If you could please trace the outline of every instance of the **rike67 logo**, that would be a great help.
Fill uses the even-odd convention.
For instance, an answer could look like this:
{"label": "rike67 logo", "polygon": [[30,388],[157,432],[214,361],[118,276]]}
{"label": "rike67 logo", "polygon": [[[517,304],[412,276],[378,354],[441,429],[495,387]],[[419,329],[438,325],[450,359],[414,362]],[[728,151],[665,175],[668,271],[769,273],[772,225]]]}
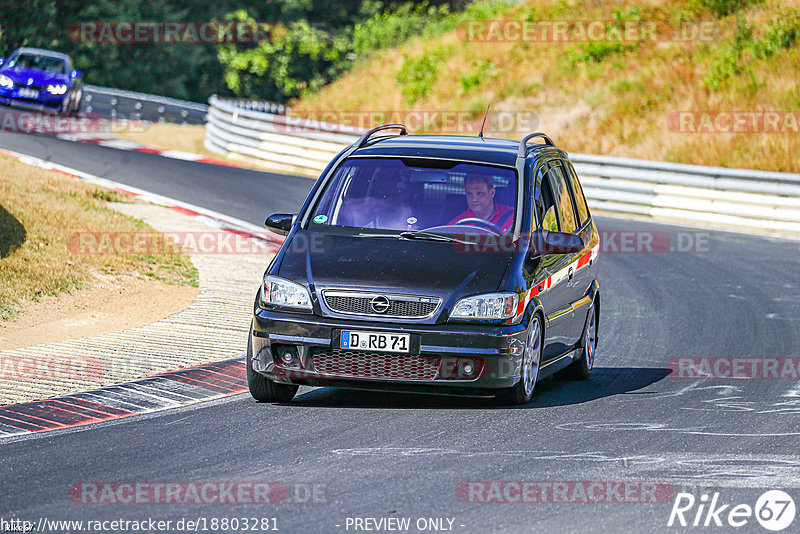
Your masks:
{"label": "rike67 logo", "polygon": [[791,525],[795,519],[796,509],[794,501],[790,495],[780,490],[769,490],[759,496],[754,505],[724,503],[717,491],[710,497],[706,492],[697,498],[691,493],[681,492],[677,494],[671,511],[667,526],[694,527],[732,527],[737,528],[747,525],[754,518],[764,528],[771,531],[782,531]]}

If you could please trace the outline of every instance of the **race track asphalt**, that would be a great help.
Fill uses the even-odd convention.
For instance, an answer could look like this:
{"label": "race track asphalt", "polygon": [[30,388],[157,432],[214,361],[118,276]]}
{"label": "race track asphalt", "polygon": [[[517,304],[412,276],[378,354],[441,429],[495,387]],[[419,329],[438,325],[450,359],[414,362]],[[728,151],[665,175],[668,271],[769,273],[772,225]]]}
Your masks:
{"label": "race track asphalt", "polygon": [[[682,357],[754,359],[800,357],[800,242],[608,218],[597,218],[600,231],[654,232],[674,249],[655,253],[601,251],[599,270],[602,304],[596,367],[589,382],[543,381],[529,406],[508,408],[477,400],[304,388],[289,405],[259,405],[245,394],[195,406],[80,428],[0,441],[0,519],[149,519],[275,517],[280,532],[356,532],[351,518],[411,518],[412,533],[418,518],[451,518],[453,532],[660,532],[685,531],[667,524],[677,492],[718,494],[719,504],[753,504],[765,490],[783,489],[800,505],[800,377],[731,380],[678,378],[667,369],[669,360]],[[267,213],[296,211],[313,181],[303,178],[189,162],[43,137],[0,134],[0,148],[19,151],[262,225]],[[289,489],[286,502],[266,505],[196,504],[85,504],[71,500],[69,490],[84,482],[203,482],[280,482]],[[499,503],[462,502],[470,496],[456,492],[468,481],[541,481],[570,487],[569,502]],[[656,502],[582,502],[578,490],[594,482],[631,482],[626,486],[612,486],[609,499],[642,482],[657,484]],[[753,516],[743,528],[710,528],[718,532],[765,532]],[[306,498],[316,484],[317,499]],[[685,517],[693,521],[697,505]],[[798,518],[787,531],[797,531]]]}

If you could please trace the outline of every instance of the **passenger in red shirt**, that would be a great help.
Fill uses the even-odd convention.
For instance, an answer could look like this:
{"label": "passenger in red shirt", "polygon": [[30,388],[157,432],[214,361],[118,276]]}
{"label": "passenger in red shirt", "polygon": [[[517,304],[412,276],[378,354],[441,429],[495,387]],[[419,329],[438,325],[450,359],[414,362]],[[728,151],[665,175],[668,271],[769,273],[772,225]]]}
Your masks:
{"label": "passenger in red shirt", "polygon": [[[454,225],[460,220],[468,218],[480,218],[496,224],[504,234],[513,226],[513,220],[514,208],[495,202],[494,197],[496,192],[491,176],[476,174],[465,176],[465,193],[468,209],[455,217],[447,225]],[[480,223],[462,223],[470,225],[480,226]]]}

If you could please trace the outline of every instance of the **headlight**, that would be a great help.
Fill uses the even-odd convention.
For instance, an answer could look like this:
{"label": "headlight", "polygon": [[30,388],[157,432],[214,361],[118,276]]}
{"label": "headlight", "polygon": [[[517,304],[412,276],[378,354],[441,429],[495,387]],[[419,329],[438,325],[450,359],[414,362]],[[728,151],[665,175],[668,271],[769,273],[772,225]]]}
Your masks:
{"label": "headlight", "polygon": [[59,84],[55,85],[48,85],[47,87],[47,91],[52,94],[57,95],[65,94],[67,90],[67,86],[62,84]]}
{"label": "headlight", "polygon": [[0,87],[3,87],[8,89],[12,89],[14,85],[13,81],[9,77],[4,75],[0,75]]}
{"label": "headlight", "polygon": [[472,319],[479,320],[508,319],[515,316],[518,304],[518,295],[515,293],[492,293],[465,298],[458,301],[449,317],[455,319]]}
{"label": "headlight", "polygon": [[285,308],[300,311],[311,311],[312,307],[309,292],[305,287],[297,283],[276,276],[266,275],[263,281],[260,299],[262,304]]}

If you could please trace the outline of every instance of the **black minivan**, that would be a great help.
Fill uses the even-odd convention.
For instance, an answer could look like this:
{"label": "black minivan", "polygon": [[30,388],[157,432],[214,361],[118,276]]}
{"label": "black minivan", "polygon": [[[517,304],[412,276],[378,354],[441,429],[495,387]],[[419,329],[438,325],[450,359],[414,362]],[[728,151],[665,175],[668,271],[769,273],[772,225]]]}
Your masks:
{"label": "black minivan", "polygon": [[[246,361],[250,393],[259,401],[286,402],[292,399],[300,385],[497,398],[512,405],[530,402],[537,380],[554,373],[567,378],[588,379],[594,364],[600,304],[596,275],[599,237],[576,174],[567,154],[542,133],[529,134],[521,142],[480,137],[409,135],[403,125],[393,124],[372,129],[334,158],[316,182],[299,214],[275,214],[266,219],[267,228],[287,238],[267,269],[255,300]],[[532,138],[542,138],[545,143],[528,143]],[[386,135],[386,130],[398,130],[400,135]]]}

